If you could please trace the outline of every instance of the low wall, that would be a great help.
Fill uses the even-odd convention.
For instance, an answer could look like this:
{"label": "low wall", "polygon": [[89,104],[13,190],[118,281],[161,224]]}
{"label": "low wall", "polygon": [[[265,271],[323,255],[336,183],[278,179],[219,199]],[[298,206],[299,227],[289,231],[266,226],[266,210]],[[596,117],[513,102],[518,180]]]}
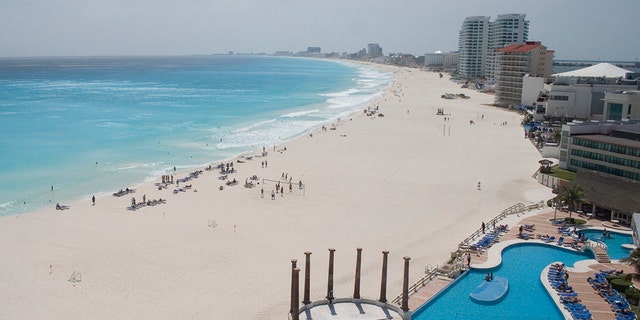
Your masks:
{"label": "low wall", "polygon": [[569,182],[567,181],[569,180],[562,179],[543,173],[538,173],[536,178],[538,182],[539,183],[543,185],[553,189],[554,190],[559,190],[559,188]]}

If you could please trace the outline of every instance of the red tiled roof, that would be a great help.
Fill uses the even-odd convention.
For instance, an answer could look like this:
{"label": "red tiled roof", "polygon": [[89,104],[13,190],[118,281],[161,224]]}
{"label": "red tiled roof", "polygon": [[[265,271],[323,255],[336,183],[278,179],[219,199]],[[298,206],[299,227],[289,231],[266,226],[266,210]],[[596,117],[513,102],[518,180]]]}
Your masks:
{"label": "red tiled roof", "polygon": [[534,49],[543,46],[539,43],[526,43],[524,44],[515,44],[507,46],[503,48],[498,49],[497,51],[502,52],[528,52]]}

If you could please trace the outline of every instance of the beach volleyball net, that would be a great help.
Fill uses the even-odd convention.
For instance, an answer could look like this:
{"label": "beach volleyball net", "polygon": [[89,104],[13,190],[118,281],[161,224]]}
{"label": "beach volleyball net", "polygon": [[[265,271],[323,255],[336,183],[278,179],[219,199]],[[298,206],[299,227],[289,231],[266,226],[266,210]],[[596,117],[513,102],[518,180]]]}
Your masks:
{"label": "beach volleyball net", "polygon": [[[306,185],[303,183],[285,180],[275,179],[262,179],[262,187],[264,190],[265,195],[271,195],[272,189],[276,194],[277,196],[281,196],[280,191],[282,191],[284,196],[290,195],[294,195],[305,196],[306,192]],[[281,190],[276,190],[276,188],[279,184]]]}

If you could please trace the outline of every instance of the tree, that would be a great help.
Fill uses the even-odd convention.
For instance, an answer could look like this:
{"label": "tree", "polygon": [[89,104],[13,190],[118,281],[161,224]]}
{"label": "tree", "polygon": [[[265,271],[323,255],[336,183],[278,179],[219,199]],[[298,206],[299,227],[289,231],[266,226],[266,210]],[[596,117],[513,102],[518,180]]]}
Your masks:
{"label": "tree", "polygon": [[523,120],[522,118],[521,124],[526,124],[532,122],[534,119],[533,115],[526,113],[523,114]]}
{"label": "tree", "polygon": [[566,186],[563,186],[561,191],[559,195],[563,203],[568,206],[569,212],[571,217],[573,211],[575,211],[581,205],[584,200],[583,196],[584,196],[582,188],[578,186],[574,186],[570,188]]}
{"label": "tree", "polygon": [[562,205],[562,200],[560,195],[556,195],[555,197],[551,199],[554,209],[554,222],[556,219],[557,210],[558,206]]}
{"label": "tree", "polygon": [[628,257],[620,259],[619,261],[633,267],[635,271],[634,277],[637,279],[640,278],[640,248],[637,248],[632,251]]}
{"label": "tree", "polygon": [[[632,251],[628,257],[620,259],[619,261],[633,267],[635,272],[633,273],[626,274],[624,277],[625,280],[630,281],[633,279],[640,279],[640,248],[637,248]],[[631,287],[637,290],[633,285]],[[640,299],[638,299],[638,303],[640,304]]]}
{"label": "tree", "polygon": [[554,141],[559,144],[561,139],[561,130],[559,129],[555,129],[552,134],[552,136],[551,136]]}

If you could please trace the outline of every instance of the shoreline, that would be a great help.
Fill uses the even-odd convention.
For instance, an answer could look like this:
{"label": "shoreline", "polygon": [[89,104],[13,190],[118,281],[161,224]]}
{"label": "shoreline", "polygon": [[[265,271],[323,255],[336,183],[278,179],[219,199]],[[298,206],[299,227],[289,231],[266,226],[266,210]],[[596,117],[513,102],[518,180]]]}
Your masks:
{"label": "shoreline", "polygon": [[[247,130],[256,132],[258,139],[282,144],[305,135],[320,125],[303,123],[309,119],[304,116],[292,116],[290,112],[299,108],[319,107],[320,115],[310,120],[316,123],[320,122],[329,123],[346,111],[354,113],[358,111],[362,103],[355,103],[343,109],[342,98],[338,97],[339,107],[335,113],[327,110],[333,105],[332,96],[353,90],[359,93],[349,94],[349,98],[374,100],[383,94],[383,87],[376,84],[374,92],[351,81],[349,86],[318,95],[322,102],[285,109],[251,120],[236,124],[232,127],[199,137],[200,141],[191,145],[192,149],[169,148],[169,144],[154,154],[141,154],[140,157],[115,161],[103,156],[90,157],[77,164],[69,162],[67,166],[55,167],[61,173],[49,175],[44,173],[32,172],[31,177],[41,176],[47,179],[24,179],[23,184],[7,189],[4,200],[0,204],[0,216],[12,216],[54,207],[56,203],[72,203],[96,195],[108,196],[120,188],[135,188],[139,185],[158,179],[162,174],[176,174],[170,169],[177,165],[179,173],[188,172],[212,163],[228,162],[263,146],[262,142],[246,142],[251,135],[245,136],[242,132]],[[373,81],[377,84],[391,81],[388,76],[376,73],[372,76],[355,64],[349,63],[353,78]],[[167,143],[167,137],[162,137],[158,139],[158,145]],[[278,126],[264,125],[271,122],[284,124]],[[219,124],[213,124],[211,129],[220,128]],[[329,61],[333,64],[345,65],[337,61]],[[19,175],[7,175],[18,179]],[[222,135],[218,142],[216,135]]]}
{"label": "shoreline", "polygon": [[[311,129],[312,137],[307,134],[279,145],[279,153],[266,146],[269,156],[233,164],[239,172],[228,177],[239,180],[238,186],[224,186],[217,173],[209,171],[186,183],[194,186],[186,192],[172,193],[173,188],[157,191],[152,180],[137,187],[135,198],[166,199],[166,203],[133,211],[125,210],[131,197],[117,198],[107,195],[97,198],[95,207],[88,198],[71,203],[71,210],[59,211],[49,208],[26,214],[0,218],[0,255],[14,258],[0,268],[2,280],[15,285],[1,290],[2,306],[11,318],[31,318],[45,315],[50,319],[78,318],[92,311],[97,318],[205,319],[214,314],[220,318],[281,319],[288,312],[291,258],[303,265],[304,251],[312,251],[312,300],[321,299],[325,294],[328,248],[336,248],[335,297],[351,294],[356,247],[363,247],[362,297],[377,297],[381,251],[389,249],[388,297],[400,294],[403,256],[412,257],[410,283],[422,276],[424,265],[444,262],[462,238],[497,213],[516,202],[531,203],[546,199],[551,192],[529,177],[537,167],[540,156],[528,140],[523,139],[518,114],[486,106],[493,97],[460,87],[435,73],[412,69],[378,66],[395,76],[381,98],[372,102],[385,117],[355,114],[339,122],[335,130]],[[304,183],[304,189],[293,188],[271,200],[272,180],[281,180],[282,173]],[[244,188],[244,179],[256,174],[261,184],[256,188]],[[464,92],[470,99],[444,100],[439,95]],[[82,274],[82,281],[74,284],[67,281],[74,270]],[[434,112],[439,106],[444,108],[450,121]],[[261,160],[268,160],[267,168],[261,167]],[[265,198],[260,197],[260,188],[265,188]],[[477,190],[477,181],[482,181],[482,190]],[[179,179],[187,173],[173,174]]]}

